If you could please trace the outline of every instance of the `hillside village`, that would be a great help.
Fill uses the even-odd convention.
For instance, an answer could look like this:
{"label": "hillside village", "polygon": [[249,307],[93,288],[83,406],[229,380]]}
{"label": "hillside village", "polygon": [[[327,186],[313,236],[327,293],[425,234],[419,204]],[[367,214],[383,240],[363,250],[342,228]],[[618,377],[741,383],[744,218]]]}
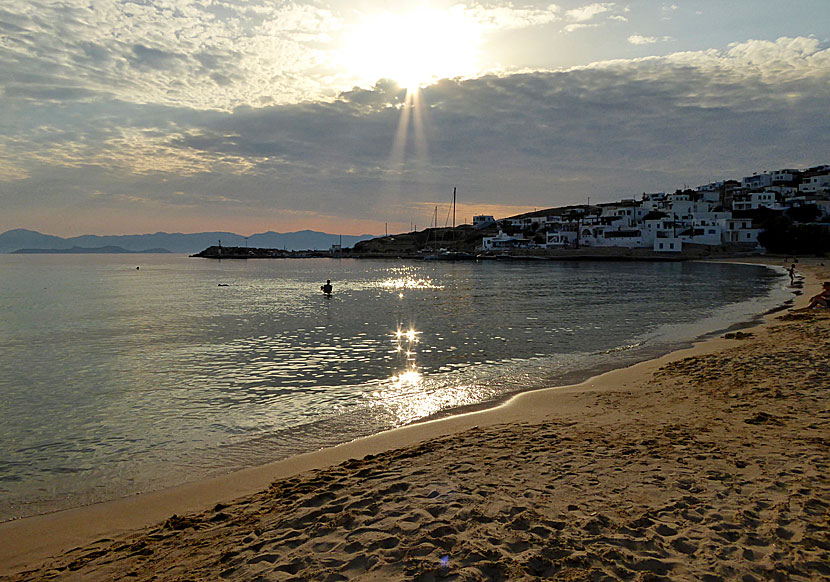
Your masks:
{"label": "hillside village", "polygon": [[[577,205],[546,209],[501,219],[486,215],[474,216],[472,223],[456,227],[434,227],[359,241],[350,249],[337,244],[327,251],[285,251],[280,249],[212,246],[194,256],[212,258],[392,257],[449,260],[484,258],[525,258],[529,257],[638,259],[661,258],[672,260],[769,251],[789,253],[785,248],[764,249],[765,240],[798,238],[799,254],[830,254],[830,165],[821,165],[802,170],[788,169],[769,171],[735,180],[725,180],[671,193],[644,193],[638,197],[609,203]],[[796,222],[803,230],[787,230],[787,225]],[[778,229],[773,237],[770,231],[772,225]]]}
{"label": "hillside village", "polygon": [[480,251],[495,252],[516,249],[573,249],[589,247],[612,247],[632,249],[649,249],[656,253],[680,253],[688,246],[723,247],[754,249],[758,247],[761,228],[753,223],[752,212],[761,209],[781,212],[811,207],[816,220],[830,220],[830,165],[822,165],[803,170],[785,169],[757,174],[737,180],[720,181],[672,193],[643,193],[639,199],[625,199],[617,202],[549,209],[500,220],[490,216],[475,216],[472,225],[477,229],[498,227],[498,234],[482,237]]}

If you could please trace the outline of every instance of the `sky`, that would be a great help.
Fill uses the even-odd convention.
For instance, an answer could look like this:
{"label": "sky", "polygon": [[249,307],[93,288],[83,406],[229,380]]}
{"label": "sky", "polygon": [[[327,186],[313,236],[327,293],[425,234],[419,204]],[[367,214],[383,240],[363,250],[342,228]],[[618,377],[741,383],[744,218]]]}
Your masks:
{"label": "sky", "polygon": [[246,235],[267,231],[290,232],[306,229],[353,235],[402,232],[452,220],[447,208],[457,188],[457,223],[469,222],[476,213],[505,217],[538,208],[613,201],[781,168],[802,168],[830,162],[830,8],[827,0],[709,0],[665,2],[495,2],[340,0],[5,0],[0,7],[0,232],[23,227],[54,235],[229,231]]}

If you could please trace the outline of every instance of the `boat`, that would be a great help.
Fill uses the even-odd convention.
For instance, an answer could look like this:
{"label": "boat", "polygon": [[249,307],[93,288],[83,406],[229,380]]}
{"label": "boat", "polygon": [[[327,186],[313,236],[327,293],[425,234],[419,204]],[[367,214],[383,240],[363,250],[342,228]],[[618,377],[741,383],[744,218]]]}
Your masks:
{"label": "boat", "polygon": [[[422,260],[429,261],[441,260],[446,261],[476,260],[477,256],[473,253],[459,251],[451,251],[446,248],[442,248],[435,251],[428,246],[421,252],[425,252]],[[456,221],[456,196],[457,190],[454,186],[453,190],[452,213],[453,220],[452,223],[452,232],[455,233]],[[435,245],[437,246],[437,211],[438,207],[436,206],[434,211],[433,228],[436,235]]]}
{"label": "boat", "polygon": [[446,249],[440,249],[437,252],[423,257],[424,260],[442,260],[449,261],[472,260],[477,260],[477,255],[473,253],[469,253],[460,251],[450,251]]}

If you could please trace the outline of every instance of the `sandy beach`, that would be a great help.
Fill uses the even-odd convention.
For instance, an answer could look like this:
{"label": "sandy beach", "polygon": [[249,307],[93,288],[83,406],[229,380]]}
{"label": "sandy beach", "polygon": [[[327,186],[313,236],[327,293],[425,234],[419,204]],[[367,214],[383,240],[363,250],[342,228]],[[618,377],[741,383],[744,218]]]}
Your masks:
{"label": "sandy beach", "polygon": [[[782,312],[767,316],[762,325],[702,342],[692,348],[593,378],[582,384],[521,394],[497,408],[424,423],[206,482],[64,512],[0,524],[0,574],[4,580],[314,580],[418,580],[696,580],[830,580],[830,309],[803,313]],[[816,260],[800,263],[804,292],[795,303],[802,306],[830,275],[830,269]]]}

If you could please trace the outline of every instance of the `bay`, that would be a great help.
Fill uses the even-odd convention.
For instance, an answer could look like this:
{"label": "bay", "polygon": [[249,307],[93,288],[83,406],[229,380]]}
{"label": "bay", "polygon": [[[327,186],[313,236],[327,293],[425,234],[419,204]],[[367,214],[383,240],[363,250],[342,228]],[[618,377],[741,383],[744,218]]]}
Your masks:
{"label": "bay", "polygon": [[[560,384],[659,355],[780,305],[790,297],[782,272],[755,265],[684,262],[414,262],[336,259],[213,261],[174,255],[48,255],[40,256],[0,255],[0,520],[31,515],[165,487],[275,460],[472,406],[496,402],[518,391]],[[319,291],[326,279],[332,279],[335,291],[329,298]]]}

